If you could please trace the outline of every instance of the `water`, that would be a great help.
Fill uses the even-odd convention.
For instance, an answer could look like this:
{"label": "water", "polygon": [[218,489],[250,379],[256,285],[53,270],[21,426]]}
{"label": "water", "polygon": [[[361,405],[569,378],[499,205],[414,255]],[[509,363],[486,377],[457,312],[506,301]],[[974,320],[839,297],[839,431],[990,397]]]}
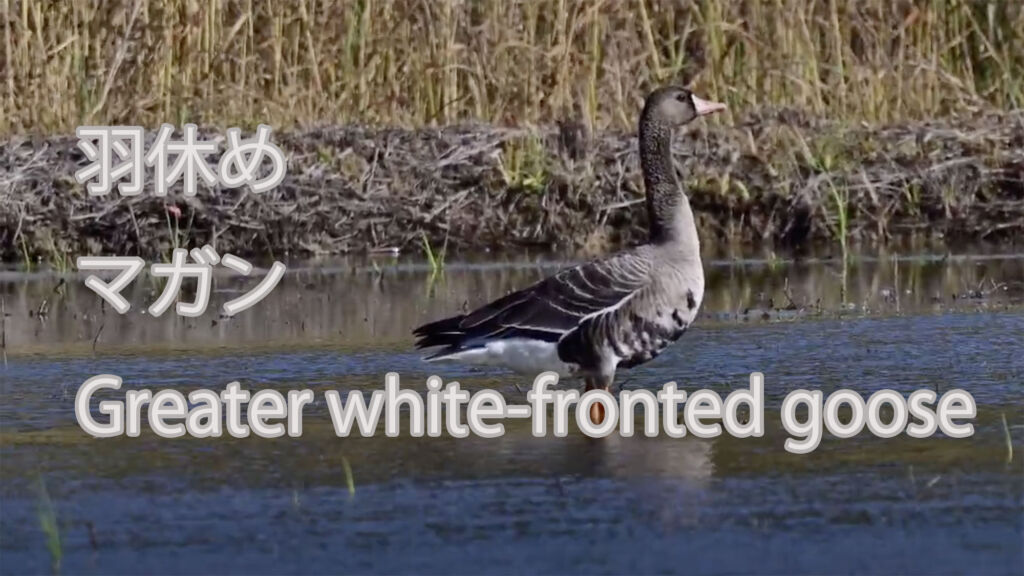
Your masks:
{"label": "water", "polygon": [[[561,263],[550,259],[450,263],[442,276],[409,258],[293,263],[283,283],[258,306],[234,319],[219,318],[215,308],[257,280],[219,277],[209,312],[199,319],[152,318],[140,312],[156,297],[158,285],[140,277],[128,292],[134,308],[124,317],[111,312],[73,276],[62,287],[53,275],[0,272],[0,290],[6,310],[7,366],[0,369],[0,567],[6,573],[44,573],[54,568],[39,510],[48,497],[56,510],[62,573],[366,573],[582,572],[1024,574],[1024,355],[1024,259],[1017,255],[975,254],[963,256],[857,257],[845,269],[837,260],[714,260],[707,263],[708,290],[702,315],[692,330],[654,362],[619,375],[626,388],[657,387],[672,380],[688,391],[709,387],[723,395],[746,384],[750,371],[762,371],[766,379],[766,437],[758,439],[646,437],[590,439],[571,426],[568,438],[533,438],[525,421],[506,421],[506,435],[497,439],[409,438],[352,438],[335,437],[323,400],[324,390],[378,390],[387,371],[399,371],[404,387],[419,387],[435,371],[473,391],[492,387],[519,404],[526,402],[515,386],[529,380],[500,370],[424,364],[410,347],[412,326],[489,300],[550,273]],[[78,428],[73,415],[73,396],[81,381],[100,373],[117,373],[133,388],[218,389],[236,379],[246,388],[314,389],[318,401],[308,409],[301,439],[158,439],[145,428],[140,438],[91,439]],[[785,453],[779,410],[786,393],[802,387],[830,392],[845,386],[860,391],[966,388],[979,403],[974,436],[967,439],[857,436],[843,441],[828,436],[811,456]],[[344,461],[352,466],[354,493],[350,492]],[[1008,464],[1007,429],[1015,452]]]}

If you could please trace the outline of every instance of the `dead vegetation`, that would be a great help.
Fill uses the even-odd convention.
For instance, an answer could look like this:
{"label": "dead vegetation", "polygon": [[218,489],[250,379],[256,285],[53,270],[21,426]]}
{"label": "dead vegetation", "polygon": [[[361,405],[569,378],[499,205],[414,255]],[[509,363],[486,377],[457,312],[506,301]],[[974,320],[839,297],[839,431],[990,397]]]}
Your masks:
{"label": "dead vegetation", "polygon": [[261,121],[279,128],[315,123],[419,126],[483,122],[496,125],[552,124],[575,112],[595,131],[632,129],[637,104],[652,86],[670,82],[690,83],[708,96],[727,103],[738,116],[769,107],[785,107],[836,120],[882,124],[962,114],[970,110],[1013,110],[1024,105],[1024,3],[1014,0],[641,0],[606,2],[571,0],[439,0],[435,1],[299,0],[292,2],[255,2],[244,0],[111,0],[103,2],[53,2],[37,0],[4,0],[0,5],[0,133],[70,133],[79,125],[134,124],[153,128],[162,123],[252,127]]}
{"label": "dead vegetation", "polygon": [[[646,218],[634,136],[606,132],[588,140],[570,129],[526,130],[477,126],[418,130],[324,127],[273,135],[289,159],[288,176],[279,188],[259,196],[246,191],[202,188],[197,196],[186,199],[178,186],[164,199],[152,195],[89,197],[72,175],[85,161],[73,138],[14,138],[0,145],[0,257],[7,261],[43,262],[60,269],[78,253],[165,256],[172,247],[211,244],[221,251],[269,256],[323,254],[396,247],[419,252],[424,233],[432,246],[501,249],[534,245],[600,251],[643,240]],[[677,164],[698,215],[704,242],[791,243],[834,241],[843,233],[852,241],[886,240],[911,234],[932,238],[1016,238],[1024,231],[1024,113],[979,115],[969,121],[904,124],[885,128],[849,127],[808,120],[795,114],[781,113],[745,119],[730,127],[703,125],[676,139]]]}

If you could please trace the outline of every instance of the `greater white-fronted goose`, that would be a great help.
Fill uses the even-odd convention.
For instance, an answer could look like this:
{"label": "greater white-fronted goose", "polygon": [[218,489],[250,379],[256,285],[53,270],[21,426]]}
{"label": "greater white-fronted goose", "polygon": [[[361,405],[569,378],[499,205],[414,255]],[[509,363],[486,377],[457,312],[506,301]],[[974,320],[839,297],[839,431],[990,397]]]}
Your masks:
{"label": "greater white-fronted goose", "polygon": [[[587,389],[609,389],[618,367],[628,368],[649,361],[683,334],[695,318],[703,297],[704,279],[698,236],[690,204],[675,175],[670,149],[673,129],[725,108],[723,104],[703,100],[682,87],[668,86],[649,94],[639,120],[639,150],[645,185],[650,237],[648,243],[606,258],[569,268],[522,290],[510,294],[473,311],[420,326],[414,332],[417,348],[442,347],[426,359],[506,366],[518,372],[536,375],[544,371],[554,371],[564,376],[583,376]],[[593,421],[604,420],[598,404],[594,404]]]}

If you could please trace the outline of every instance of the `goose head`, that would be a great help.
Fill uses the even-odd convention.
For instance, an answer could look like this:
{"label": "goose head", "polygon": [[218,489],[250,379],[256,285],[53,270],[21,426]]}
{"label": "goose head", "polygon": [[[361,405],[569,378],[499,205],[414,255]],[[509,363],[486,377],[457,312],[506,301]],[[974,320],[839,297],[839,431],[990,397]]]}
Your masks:
{"label": "goose head", "polygon": [[703,99],[695,95],[687,89],[676,86],[667,86],[658,89],[651,93],[647,98],[642,116],[661,124],[673,127],[679,127],[689,123],[699,117],[727,109],[724,104]]}

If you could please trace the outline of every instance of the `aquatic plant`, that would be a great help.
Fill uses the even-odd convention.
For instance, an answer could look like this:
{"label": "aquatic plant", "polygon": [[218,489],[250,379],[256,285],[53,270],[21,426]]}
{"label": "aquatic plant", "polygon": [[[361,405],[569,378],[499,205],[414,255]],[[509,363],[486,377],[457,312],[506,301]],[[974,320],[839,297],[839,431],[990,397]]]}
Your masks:
{"label": "aquatic plant", "polygon": [[342,459],[342,463],[345,476],[346,483],[349,493],[350,498],[354,496],[355,492],[355,487],[354,478],[351,466],[347,458],[343,456]]}
{"label": "aquatic plant", "polygon": [[1013,451],[1012,440],[1006,418],[1005,413],[1001,413],[1001,420],[1004,433],[1005,443],[1007,452],[1006,459],[1006,464],[1009,465],[1013,459]]}
{"label": "aquatic plant", "polygon": [[51,269],[59,274],[66,274],[72,269],[72,260],[69,254],[63,249],[58,247],[52,235],[48,235],[48,259]]}
{"label": "aquatic plant", "polygon": [[428,237],[425,232],[421,235],[424,252],[430,266],[432,274],[433,275],[443,271],[445,259],[446,245],[442,247],[442,249],[439,253],[435,253],[432,248]]}
{"label": "aquatic plant", "polygon": [[426,280],[426,292],[427,298],[433,298],[435,291],[436,283],[439,277],[443,278],[448,239],[446,232],[444,243],[440,252],[436,254],[431,246],[427,233],[422,231],[421,236],[424,252],[430,266],[431,271]]}
{"label": "aquatic plant", "polygon": [[3,367],[7,369],[7,346],[6,323],[6,299],[2,296],[0,296],[0,356],[2,356]]}
{"label": "aquatic plant", "polygon": [[19,234],[22,262],[25,272],[32,272],[32,260],[24,235]]}
{"label": "aquatic plant", "polygon": [[51,567],[54,574],[59,573],[63,556],[62,542],[55,508],[42,477],[39,477],[36,484],[37,492],[37,515],[40,527],[46,537],[46,545],[51,557]]}
{"label": "aquatic plant", "polygon": [[840,245],[842,259],[845,264],[848,259],[848,191],[845,190],[841,193],[831,181],[829,181],[829,188],[835,212],[834,217],[836,230],[835,235]]}
{"label": "aquatic plant", "polygon": [[[170,254],[176,249],[184,247],[188,247],[190,235],[192,230],[195,214],[195,210],[189,210],[189,219],[185,230],[181,230],[180,221],[182,215],[182,211],[177,205],[171,204],[165,207],[164,214],[167,226],[167,237],[170,242],[170,246],[168,251],[164,257],[166,262],[170,262],[171,258]],[[173,217],[173,226],[172,223],[172,215]]]}

